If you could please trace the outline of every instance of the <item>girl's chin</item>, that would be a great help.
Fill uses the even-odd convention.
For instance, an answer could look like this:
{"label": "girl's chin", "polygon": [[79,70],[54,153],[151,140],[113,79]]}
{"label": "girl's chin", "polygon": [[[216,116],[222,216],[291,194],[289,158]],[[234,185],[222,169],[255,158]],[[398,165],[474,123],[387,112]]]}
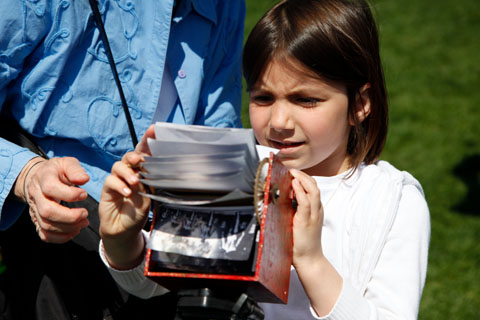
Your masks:
{"label": "girl's chin", "polygon": [[279,152],[277,155],[278,158],[283,165],[289,169],[293,169],[302,170],[304,169],[304,167],[300,165],[298,159],[290,157],[288,157],[284,155]]}

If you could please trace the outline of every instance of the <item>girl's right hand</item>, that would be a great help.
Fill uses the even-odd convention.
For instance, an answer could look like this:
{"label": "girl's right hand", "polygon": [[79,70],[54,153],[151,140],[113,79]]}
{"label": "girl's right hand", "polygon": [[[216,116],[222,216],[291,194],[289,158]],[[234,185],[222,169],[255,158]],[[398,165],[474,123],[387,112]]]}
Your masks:
{"label": "girl's right hand", "polygon": [[133,151],[124,155],[121,161],[116,162],[113,166],[111,175],[106,180],[102,192],[99,206],[100,228],[100,232],[106,257],[111,266],[117,269],[129,269],[135,267],[141,260],[145,244],[143,239],[142,230],[147,220],[150,206],[150,199],[138,194],[145,191],[144,186],[140,183],[138,173],[135,168],[144,160],[143,155],[137,151]]}

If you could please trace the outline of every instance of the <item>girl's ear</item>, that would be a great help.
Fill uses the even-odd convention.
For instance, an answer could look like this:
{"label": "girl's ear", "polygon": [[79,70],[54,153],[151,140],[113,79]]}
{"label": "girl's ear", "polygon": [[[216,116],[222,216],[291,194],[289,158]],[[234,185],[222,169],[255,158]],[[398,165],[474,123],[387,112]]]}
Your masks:
{"label": "girl's ear", "polygon": [[[370,113],[371,109],[371,102],[369,92],[370,87],[371,87],[370,83],[366,83],[361,87],[356,95],[355,100],[355,116],[358,123],[362,122],[367,118]],[[355,126],[355,120],[350,118],[350,125]]]}

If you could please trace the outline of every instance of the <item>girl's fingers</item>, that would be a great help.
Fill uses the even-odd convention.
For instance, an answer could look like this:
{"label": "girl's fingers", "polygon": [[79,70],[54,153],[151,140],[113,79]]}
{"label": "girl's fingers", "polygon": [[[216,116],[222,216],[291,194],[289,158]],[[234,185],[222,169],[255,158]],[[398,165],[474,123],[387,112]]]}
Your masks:
{"label": "girl's fingers", "polygon": [[135,186],[139,183],[139,179],[138,174],[127,162],[120,161],[122,162],[117,162],[113,165],[112,170],[112,175],[118,177],[118,178],[123,180],[126,185],[127,183],[129,187],[131,187]]}
{"label": "girl's fingers", "polygon": [[138,164],[144,161],[144,156],[138,152],[134,151],[133,151],[125,154],[122,158],[122,162],[124,162],[134,167],[138,166]]}
{"label": "girl's fingers", "polygon": [[137,193],[140,191],[144,192],[143,184],[139,183],[138,173],[136,172],[124,162],[116,162],[112,169],[112,174],[106,178],[103,189],[104,196],[102,200],[116,202],[120,200],[117,194],[120,194],[123,202],[123,198],[127,198],[131,199],[132,203],[142,209],[149,206],[149,200]]}
{"label": "girl's fingers", "polygon": [[316,182],[312,177],[305,173],[295,169],[291,169],[290,171],[293,177],[299,180],[305,191],[307,193],[310,195],[316,196],[318,195],[319,197],[319,191]]}
{"label": "girl's fingers", "polygon": [[295,178],[294,178],[292,182],[292,187],[295,193],[295,195],[297,202],[299,206],[305,206],[305,205],[308,201],[308,197],[299,179]]}
{"label": "girl's fingers", "polygon": [[136,145],[135,151],[146,155],[150,155],[150,151],[148,145],[148,138],[155,138],[154,125],[152,124],[147,130],[141,140],[137,146]]}
{"label": "girl's fingers", "polygon": [[124,155],[122,159],[121,164],[118,164],[116,168],[112,168],[112,174],[120,174],[125,181],[130,187],[134,193],[141,192],[145,192],[145,187],[139,181],[140,177],[138,173],[141,163],[145,161],[144,156],[135,150],[134,152],[130,152]]}
{"label": "girl's fingers", "polygon": [[317,218],[319,212],[321,208],[320,196],[320,192],[314,179],[308,175],[300,171],[296,170],[291,170],[294,179],[292,182],[292,187],[293,187],[298,205],[297,209],[297,213],[305,212],[309,217],[313,218]]}
{"label": "girl's fingers", "polygon": [[103,194],[105,198],[101,200],[110,201],[115,201],[118,197],[118,193],[124,197],[131,197],[132,191],[127,184],[123,180],[116,176],[111,175],[106,178],[104,183],[103,190]]}

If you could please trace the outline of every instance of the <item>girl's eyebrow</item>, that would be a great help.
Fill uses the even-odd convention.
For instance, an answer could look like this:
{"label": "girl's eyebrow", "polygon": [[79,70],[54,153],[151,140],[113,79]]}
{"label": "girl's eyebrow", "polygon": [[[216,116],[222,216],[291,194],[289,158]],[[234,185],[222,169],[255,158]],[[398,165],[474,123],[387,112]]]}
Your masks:
{"label": "girl's eyebrow", "polygon": [[266,85],[264,81],[259,79],[252,87],[252,89],[257,89],[263,87],[267,86]]}
{"label": "girl's eyebrow", "polygon": [[264,84],[260,84],[262,85],[257,85],[253,86],[250,90],[250,92],[270,92],[271,90],[267,88]]}
{"label": "girl's eyebrow", "polygon": [[[292,94],[299,94],[308,92],[309,93],[313,91],[316,92],[322,92],[326,90],[326,89],[320,86],[317,86],[314,88],[306,84],[301,83],[289,89],[289,93]],[[273,90],[270,88],[275,86],[267,86],[264,84],[260,84],[262,85],[257,85],[252,87],[250,91],[252,91],[271,92]]]}
{"label": "girl's eyebrow", "polygon": [[254,91],[258,91],[256,92],[260,91],[264,92],[266,91],[270,91],[266,89],[261,87],[252,87],[250,91],[252,92]]}

